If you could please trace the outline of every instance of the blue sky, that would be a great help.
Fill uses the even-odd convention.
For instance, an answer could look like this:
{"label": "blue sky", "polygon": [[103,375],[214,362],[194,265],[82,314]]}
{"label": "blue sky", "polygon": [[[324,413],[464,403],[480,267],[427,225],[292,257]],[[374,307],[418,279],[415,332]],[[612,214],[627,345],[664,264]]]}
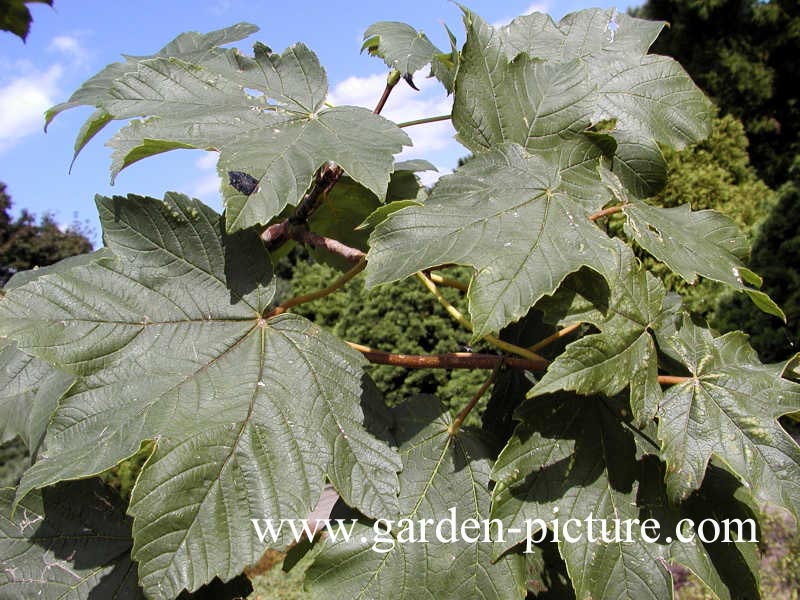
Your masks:
{"label": "blue sky", "polygon": [[[267,2],[255,0],[54,0],[54,9],[38,4],[29,5],[35,20],[26,44],[7,32],[0,32],[0,176],[13,200],[15,213],[24,208],[39,214],[50,211],[61,225],[76,220],[89,222],[96,232],[94,243],[99,246],[99,230],[93,200],[95,193],[107,195],[133,193],[160,197],[169,189],[198,197],[218,210],[221,205],[214,153],[195,151],[176,151],[139,162],[120,173],[113,187],[109,185],[110,149],[103,145],[114,129],[107,128],[85,148],[69,174],[74,138],[91,109],[83,107],[62,113],[44,134],[42,114],[49,106],[65,100],[87,78],[123,54],[152,54],[182,31],[192,30],[204,32],[245,21],[258,25],[262,30],[239,45],[245,51],[258,39],[278,51],[295,42],[303,41],[319,55],[331,85],[330,100],[336,104],[374,105],[382,89],[386,71],[382,61],[359,53],[363,31],[375,21],[404,21],[425,32],[440,48],[448,47],[442,23],[447,23],[463,43],[459,7],[446,0],[419,0],[368,2],[325,0]],[[505,0],[501,1],[473,0],[464,3],[491,23],[506,22],[517,15],[538,10],[559,18],[568,12],[592,6],[627,8],[614,2],[575,0]],[[392,97],[383,114],[397,121],[449,113],[449,100],[433,80],[424,80],[422,71],[416,76],[421,93],[402,85]],[[425,157],[446,173],[466,151],[452,140],[453,132],[448,123],[408,128],[416,145],[400,158]]]}

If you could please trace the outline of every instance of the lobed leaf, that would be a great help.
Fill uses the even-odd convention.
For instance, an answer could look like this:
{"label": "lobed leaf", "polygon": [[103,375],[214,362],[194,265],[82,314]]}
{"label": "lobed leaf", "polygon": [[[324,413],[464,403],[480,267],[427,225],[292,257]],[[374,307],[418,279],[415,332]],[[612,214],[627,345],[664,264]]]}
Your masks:
{"label": "lobed leaf", "polygon": [[[668,559],[685,563],[721,598],[730,598],[735,593],[757,593],[757,585],[748,576],[757,561],[756,543],[704,545],[696,539],[684,544],[671,536],[678,521],[688,516],[699,520],[713,516],[753,517],[725,494],[727,507],[716,503],[713,489],[708,500],[690,506],[672,507],[664,500],[663,471],[653,456],[637,460],[637,445],[626,417],[626,405],[618,399],[580,398],[564,394],[527,400],[516,413],[521,422],[497,460],[491,477],[498,482],[494,490],[491,517],[501,519],[508,536],[496,543],[495,555],[521,542],[528,533],[540,538],[543,527],[558,531],[558,546],[578,598],[615,599],[670,598],[672,591],[671,577],[666,567]],[[659,522],[659,530],[645,532],[656,541],[645,539],[640,525],[649,517]],[[616,523],[634,522],[630,530]],[[570,518],[574,520],[570,530],[563,529]]]}
{"label": "lobed leaf", "polygon": [[431,63],[435,55],[441,54],[440,50],[433,44],[423,32],[418,32],[412,27],[404,23],[383,21],[370,25],[365,32],[363,38],[362,52],[367,49],[371,55],[381,57],[388,67],[397,70],[403,75],[412,75],[425,66]]}
{"label": "lobed leaf", "polygon": [[661,315],[665,291],[661,282],[640,266],[630,250],[618,241],[615,270],[605,275],[611,291],[604,317],[596,323],[601,332],[587,336],[569,344],[550,365],[542,378],[531,391],[531,398],[561,390],[570,390],[586,395],[602,393],[612,397],[626,388],[630,387],[630,402],[637,425],[642,426],[656,415],[662,395],[657,379],[658,365],[656,345],[652,330]]}
{"label": "lobed leaf", "polygon": [[607,133],[618,142],[611,165],[636,196],[654,195],[666,182],[666,165],[657,144],[666,144],[679,148],[702,139],[709,133],[710,103],[678,63],[667,57],[645,54],[664,24],[639,20],[608,10],[593,9],[567,15],[558,25],[548,16],[537,13],[519,18],[503,28],[493,28],[472,12],[464,10],[467,36],[455,85],[453,120],[460,140],[474,153],[511,140],[534,152],[552,148],[597,124],[614,123]]}
{"label": "lobed leaf", "polygon": [[605,274],[615,251],[615,244],[589,220],[580,200],[572,197],[568,185],[562,185],[562,170],[558,162],[529,154],[517,144],[506,144],[471,159],[453,174],[439,180],[423,206],[400,209],[380,224],[370,238],[367,273],[367,285],[396,280],[420,270],[447,263],[472,265],[477,271],[468,293],[475,338],[500,329],[523,316],[542,296],[553,293],[567,275],[585,265]]}
{"label": "lobed leaf", "polygon": [[140,578],[148,596],[171,599],[184,588],[193,591],[214,578],[231,579],[259,557],[264,548],[250,528],[250,518],[304,518],[314,506],[327,476],[347,502],[370,516],[396,510],[397,471],[401,467],[396,452],[364,430],[362,404],[363,357],[332,336],[296,315],[264,318],[274,294],[271,261],[255,230],[225,236],[221,217],[197,201],[170,193],[162,201],[146,198],[97,198],[106,242],[115,255],[39,277],[9,291],[0,303],[0,331],[16,340],[21,348],[81,376],[58,407],[45,437],[46,451],[24,477],[16,496],[20,500],[33,489],[101,472],[136,452],[144,439],[156,439],[156,447],[135,488],[130,509],[134,519],[134,557],[140,564]]}
{"label": "lobed leaf", "polygon": [[[202,63],[221,51],[217,46],[241,40],[259,30],[255,25],[240,23],[233,26],[203,34],[192,32],[182,33],[156,53],[148,56],[125,56],[125,63],[115,62],[107,66],[84,83],[67,101],[50,108],[45,114],[45,129],[54,118],[63,111],[83,105],[100,107],[108,97],[110,88],[117,79],[128,73],[136,71],[140,62],[157,57],[173,57],[188,62],[197,62]],[[87,120],[81,128],[75,142],[75,152],[73,158],[73,163],[84,146],[114,118],[102,108],[98,108]]]}
{"label": "lobed leaf", "polygon": [[264,114],[246,131],[241,132],[232,140],[228,152],[224,146],[218,165],[221,176],[232,170],[241,170],[256,178],[261,185],[253,194],[245,195],[231,187],[225,186],[222,192],[226,202],[227,227],[231,232],[257,223],[267,223],[288,204],[295,204],[301,199],[318,169],[329,160],[341,166],[348,175],[382,200],[386,195],[393,164],[393,155],[401,150],[403,145],[410,145],[410,138],[391,122],[363,108],[343,106],[324,110],[314,114],[287,116]]}
{"label": "lobed leaf", "polygon": [[625,232],[646,250],[689,283],[696,283],[698,275],[726,284],[737,290],[745,292],[762,311],[786,320],[783,311],[764,293],[745,284],[761,285],[761,278],[745,267],[742,261],[749,251],[747,239],[731,219],[713,210],[693,211],[686,205],[670,208],[655,207],[638,200],[628,200],[622,209],[626,217]]}
{"label": "lobed leaf", "polygon": [[253,32],[252,26],[241,25],[202,36],[188,33],[152,56],[131,58],[125,63],[112,64],[85,83],[68,102],[49,110],[48,121],[63,110],[85,103],[99,108],[81,129],[76,144],[76,153],[111,120],[135,118],[108,142],[112,149],[112,181],[121,170],[141,159],[175,149],[199,149],[220,151],[219,170],[226,180],[228,171],[243,172],[259,181],[254,193],[244,194],[231,186],[223,185],[228,231],[235,231],[256,224],[266,224],[289,204],[298,204],[319,168],[330,160],[338,163],[348,175],[382,199],[386,193],[394,155],[411,142],[407,135],[392,123],[363,108],[351,107],[323,108],[329,88],[326,75],[315,54],[302,44],[295,44],[279,55],[262,44],[256,44],[253,58],[217,46]]}
{"label": "lobed leaf", "polygon": [[664,459],[667,465],[666,483],[671,499],[683,499],[700,486],[712,456],[720,458],[723,467],[741,479],[752,495],[760,502],[782,507],[797,517],[800,512],[800,448],[776,421],[779,416],[796,411],[800,405],[800,385],[782,378],[783,364],[763,365],[743,334],[736,332],[717,337],[685,320],[674,334],[659,341],[688,369],[690,376],[686,382],[672,386],[666,391],[659,412],[658,434]]}
{"label": "lobed leaf", "polygon": [[548,15],[536,12],[518,17],[502,29],[509,57],[525,52],[534,57],[562,62],[576,58],[584,59],[645,54],[658,36],[666,23],[635,18],[612,9],[592,8],[571,13],[564,16],[558,24]]}
{"label": "lobed leaf", "polygon": [[587,66],[578,60],[562,63],[543,62],[522,53],[509,63],[503,52],[501,36],[490,26],[476,18],[468,34],[456,83],[453,113],[453,123],[458,132],[458,139],[473,152],[489,149],[504,142],[515,142],[531,150],[545,150],[554,148],[565,138],[569,138],[586,129],[591,124],[594,86],[589,82]]}

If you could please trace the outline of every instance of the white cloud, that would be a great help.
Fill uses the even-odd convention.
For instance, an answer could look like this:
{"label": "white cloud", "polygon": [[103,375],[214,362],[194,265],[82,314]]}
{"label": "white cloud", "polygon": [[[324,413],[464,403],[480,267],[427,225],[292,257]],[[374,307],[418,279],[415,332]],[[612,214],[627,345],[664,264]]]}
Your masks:
{"label": "white cloud", "polygon": [[448,169],[441,169],[438,171],[426,171],[418,173],[420,181],[424,185],[429,187],[436,183],[440,178],[453,172],[452,170]]}
{"label": "white cloud", "polygon": [[386,80],[386,74],[379,74],[366,77],[359,77],[353,76],[348,78],[334,86],[333,91],[329,94],[328,101],[334,104],[349,104],[359,106],[366,106],[376,101],[384,87]]}
{"label": "white cloud", "polygon": [[[449,114],[452,109],[452,97],[448,97],[439,82],[431,78],[421,78],[416,84],[420,91],[415,91],[402,80],[393,91],[383,111],[382,115],[398,123],[424,118]],[[452,154],[456,157],[465,154],[465,150],[453,139],[455,132],[449,120],[405,128],[405,132],[413,139],[413,147],[407,148],[398,156],[398,161],[410,158],[428,158],[431,152],[442,154]],[[373,108],[384,89],[386,81],[385,73],[366,77],[351,77],[336,85],[329,96],[329,101],[336,105],[353,105]]]}
{"label": "white cloud", "polygon": [[229,0],[217,0],[209,5],[207,9],[212,15],[219,16],[232,13],[232,2]]}
{"label": "white cloud", "polygon": [[528,8],[523,14],[530,14],[535,12],[548,13],[550,9],[549,2],[538,2],[531,4]]}
{"label": "white cloud", "polygon": [[220,192],[220,178],[215,174],[209,174],[200,177],[195,181],[193,187],[189,190],[189,195],[200,199],[208,204],[215,203],[219,204]]}
{"label": "white cloud", "polygon": [[198,198],[211,205],[220,205],[220,185],[221,181],[216,171],[216,165],[219,155],[217,152],[209,151],[203,153],[195,162],[195,166],[198,170],[197,176],[189,190],[189,195]]}
{"label": "white cloud", "polygon": [[43,130],[44,122],[44,112],[63,98],[62,82],[75,75],[74,71],[88,68],[89,54],[76,35],[60,35],[52,38],[46,50],[58,56],[56,61],[45,69],[38,67],[28,59],[13,61],[0,60],[0,152],[7,150],[27,136]]}
{"label": "white cloud", "polygon": [[75,66],[87,66],[89,54],[77,37],[65,35],[54,37],[48,46],[48,50],[63,55],[71,61]]}
{"label": "white cloud", "polygon": [[219,157],[219,153],[212,151],[208,151],[203,153],[199,159],[194,163],[198,168],[204,170],[210,170],[216,168],[217,161]]}
{"label": "white cloud", "polygon": [[63,74],[63,67],[58,63],[43,71],[31,71],[24,75],[14,78],[0,86],[0,152],[8,149],[24,137],[42,129],[44,124],[44,112],[56,103],[59,92],[58,84]]}

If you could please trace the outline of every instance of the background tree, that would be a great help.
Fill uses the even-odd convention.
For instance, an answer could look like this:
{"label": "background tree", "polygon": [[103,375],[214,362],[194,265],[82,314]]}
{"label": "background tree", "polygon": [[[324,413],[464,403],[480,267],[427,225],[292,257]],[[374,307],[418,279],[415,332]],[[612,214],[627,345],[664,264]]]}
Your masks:
{"label": "background tree", "polygon": [[726,295],[721,302],[713,324],[723,330],[742,329],[751,333],[751,344],[758,350],[762,360],[769,362],[784,360],[797,351],[800,340],[800,274],[797,268],[800,251],[800,215],[796,209],[800,204],[800,172],[778,190],[778,201],[774,210],[763,224],[754,244],[750,266],[762,275],[765,283],[763,288],[783,309],[787,317],[787,325],[783,326],[773,318],[751,310],[747,303],[736,297]]}
{"label": "background tree", "polygon": [[11,198],[7,195],[5,183],[0,182],[0,285],[4,285],[13,274],[20,271],[51,264],[67,257],[92,251],[92,245],[89,239],[90,231],[80,223],[74,222],[63,231],[50,214],[46,214],[37,220],[36,216],[25,210],[15,219],[9,213],[12,205]]}

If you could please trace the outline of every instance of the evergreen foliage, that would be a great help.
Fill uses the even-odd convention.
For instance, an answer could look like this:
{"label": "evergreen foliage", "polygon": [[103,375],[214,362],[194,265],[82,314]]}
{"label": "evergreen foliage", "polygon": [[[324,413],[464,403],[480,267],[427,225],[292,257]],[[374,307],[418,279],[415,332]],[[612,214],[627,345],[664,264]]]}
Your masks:
{"label": "evergreen foliage", "polygon": [[762,360],[769,362],[784,360],[796,353],[800,347],[800,213],[797,209],[800,204],[800,178],[796,178],[784,184],[778,191],[778,200],[774,210],[761,226],[753,246],[750,266],[763,275],[765,291],[783,307],[787,317],[787,324],[756,310],[736,296],[724,296],[712,324],[723,331],[742,330],[750,332],[752,345],[759,353]]}
{"label": "evergreen foliage", "polygon": [[74,223],[63,232],[51,215],[44,214],[38,221],[34,215],[25,210],[15,219],[9,213],[12,205],[11,198],[6,194],[6,185],[0,182],[0,286],[4,285],[15,272],[49,265],[68,257],[92,251],[92,245],[89,239],[90,232],[80,223]]}
{"label": "evergreen foliage", "polygon": [[[452,320],[418,281],[412,278],[391,286],[383,286],[367,290],[362,279],[355,280],[323,301],[300,305],[295,312],[332,331],[342,338],[394,353],[411,354],[434,354],[465,351],[471,338],[468,331],[454,326]],[[441,369],[400,370],[395,367],[383,365],[372,365],[368,371],[390,404],[397,404],[419,393],[435,395],[451,410],[458,411],[469,401],[471,395],[485,378],[485,374],[466,369],[449,372]],[[330,266],[320,263],[298,261],[292,272],[291,287],[292,295],[297,296],[323,287],[336,276],[336,271]],[[454,289],[442,289],[443,294],[458,308],[466,310],[461,295]],[[463,268],[444,270],[452,278],[468,281],[468,271]],[[476,343],[472,349],[476,351],[486,350],[486,344]],[[475,424],[480,410],[471,416],[470,423]]]}

